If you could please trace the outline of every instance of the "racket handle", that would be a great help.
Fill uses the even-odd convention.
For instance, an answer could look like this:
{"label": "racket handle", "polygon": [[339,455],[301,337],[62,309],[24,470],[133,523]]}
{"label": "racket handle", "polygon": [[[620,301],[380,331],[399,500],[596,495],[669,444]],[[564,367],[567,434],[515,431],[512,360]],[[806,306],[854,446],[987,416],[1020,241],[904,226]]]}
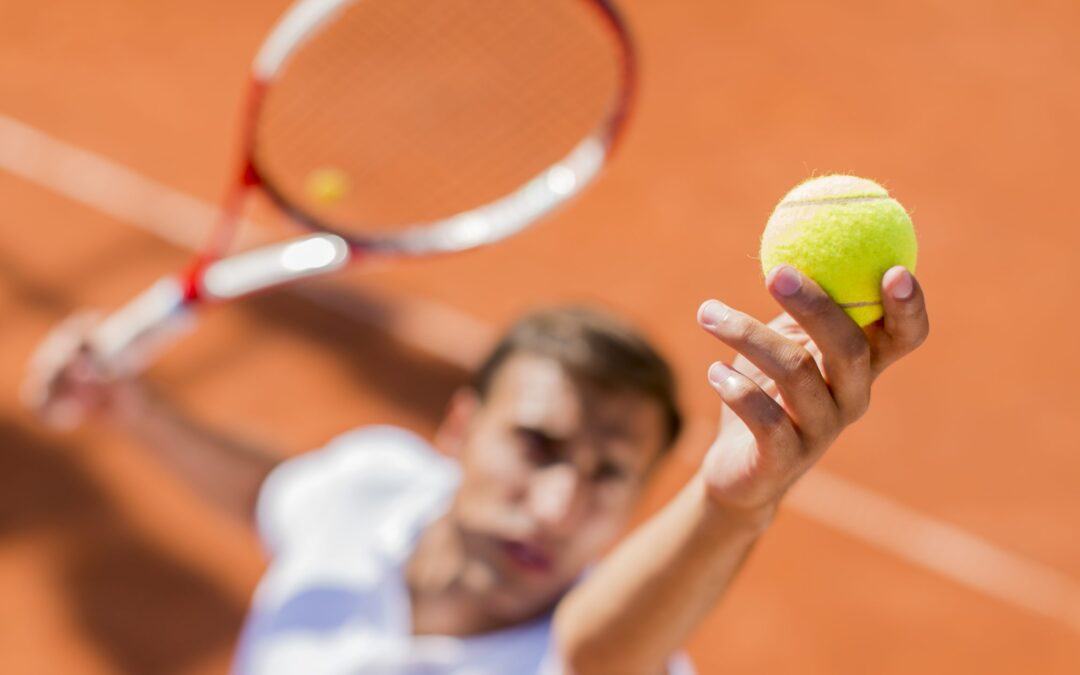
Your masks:
{"label": "racket handle", "polygon": [[284,284],[330,273],[344,267],[352,256],[348,243],[340,236],[329,234],[315,234],[266,246],[214,262],[205,267],[196,281],[197,300],[190,300],[184,280],[178,277],[168,277],[159,281],[102,322],[92,337],[91,346],[102,367],[113,375],[133,375],[142,371],[171,344],[194,326],[194,304],[235,299]]}
{"label": "racket handle", "polygon": [[91,338],[91,346],[101,366],[112,375],[121,376],[135,375],[145,369],[170,345],[194,326],[194,316],[186,301],[183,281],[177,277],[167,277],[160,280],[122,307],[104,319]]}

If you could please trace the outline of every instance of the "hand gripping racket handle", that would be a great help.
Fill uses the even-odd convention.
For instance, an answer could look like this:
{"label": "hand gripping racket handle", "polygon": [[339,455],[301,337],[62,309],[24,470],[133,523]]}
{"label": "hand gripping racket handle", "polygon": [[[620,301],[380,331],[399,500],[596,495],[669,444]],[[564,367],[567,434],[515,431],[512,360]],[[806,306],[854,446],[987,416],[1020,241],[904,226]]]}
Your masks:
{"label": "hand gripping racket handle", "polygon": [[262,247],[211,263],[201,270],[201,275],[190,284],[180,277],[168,277],[159,281],[103,321],[92,336],[91,345],[100,364],[109,374],[122,376],[137,374],[150,365],[166,348],[194,327],[194,307],[202,303],[234,299],[286,283],[332,272],[345,266],[351,257],[349,245],[338,235],[316,234]]}

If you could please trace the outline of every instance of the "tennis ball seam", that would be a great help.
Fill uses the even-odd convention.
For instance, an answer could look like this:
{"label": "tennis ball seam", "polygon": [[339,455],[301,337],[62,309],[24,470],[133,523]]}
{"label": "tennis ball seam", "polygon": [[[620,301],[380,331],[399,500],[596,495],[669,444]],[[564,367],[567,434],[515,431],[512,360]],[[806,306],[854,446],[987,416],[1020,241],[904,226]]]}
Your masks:
{"label": "tennis ball seam", "polygon": [[858,302],[852,302],[838,303],[840,307],[845,308],[851,308],[873,306],[882,304],[881,301],[860,301]]}
{"label": "tennis ball seam", "polygon": [[890,200],[893,198],[883,195],[868,195],[866,196],[835,197],[815,199],[813,198],[781,202],[777,208],[784,208],[802,206],[817,206],[840,205],[855,203],[861,203]]}

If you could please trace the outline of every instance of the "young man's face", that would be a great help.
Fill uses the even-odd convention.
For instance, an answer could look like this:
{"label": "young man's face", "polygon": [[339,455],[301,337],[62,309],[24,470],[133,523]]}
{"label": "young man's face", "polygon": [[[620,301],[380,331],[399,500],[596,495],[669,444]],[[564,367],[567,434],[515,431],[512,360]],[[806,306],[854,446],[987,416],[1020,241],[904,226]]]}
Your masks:
{"label": "young man's face", "polygon": [[459,415],[456,451],[464,469],[463,481],[450,513],[464,540],[467,557],[487,581],[493,613],[508,619],[525,618],[550,606],[619,534],[631,514],[651,466],[664,445],[665,422],[659,402],[635,392],[605,392],[576,384],[554,359],[522,352],[509,358],[496,374],[484,402],[457,399],[450,416]]}

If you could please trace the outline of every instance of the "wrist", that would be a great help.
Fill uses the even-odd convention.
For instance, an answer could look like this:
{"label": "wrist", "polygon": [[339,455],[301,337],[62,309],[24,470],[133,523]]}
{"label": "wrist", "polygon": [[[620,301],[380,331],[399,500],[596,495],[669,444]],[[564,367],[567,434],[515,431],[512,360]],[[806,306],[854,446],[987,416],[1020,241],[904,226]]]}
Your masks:
{"label": "wrist", "polygon": [[752,504],[743,504],[734,502],[718,491],[711,488],[706,480],[698,473],[688,487],[696,491],[701,502],[702,519],[704,527],[729,533],[736,532],[754,538],[764,533],[772,523],[779,505],[779,498]]}
{"label": "wrist", "polygon": [[146,423],[148,419],[154,417],[155,407],[149,392],[143,384],[135,380],[128,381],[116,382],[111,385],[106,397],[104,407],[104,413],[110,423],[122,429],[132,430]]}

